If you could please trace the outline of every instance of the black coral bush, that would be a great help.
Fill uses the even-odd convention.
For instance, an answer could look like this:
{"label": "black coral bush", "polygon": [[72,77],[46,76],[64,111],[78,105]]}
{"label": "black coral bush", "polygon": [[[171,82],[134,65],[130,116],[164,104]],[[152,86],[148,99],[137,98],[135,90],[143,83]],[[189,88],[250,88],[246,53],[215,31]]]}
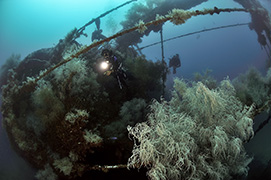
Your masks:
{"label": "black coral bush", "polygon": [[229,80],[223,80],[218,88],[211,90],[200,82],[194,83],[190,88],[183,80],[175,79],[175,90],[173,93],[173,97],[170,102],[162,101],[154,101],[150,107],[152,112],[148,115],[147,122],[138,123],[133,128],[128,126],[129,136],[137,140],[134,145],[133,153],[128,162],[128,167],[147,167],[150,179],[229,179],[234,176],[241,176],[247,173],[247,165],[252,159],[248,158],[244,150],[243,143],[253,136],[252,122],[251,115],[253,107],[243,107],[242,103],[234,96],[235,92],[234,88]]}

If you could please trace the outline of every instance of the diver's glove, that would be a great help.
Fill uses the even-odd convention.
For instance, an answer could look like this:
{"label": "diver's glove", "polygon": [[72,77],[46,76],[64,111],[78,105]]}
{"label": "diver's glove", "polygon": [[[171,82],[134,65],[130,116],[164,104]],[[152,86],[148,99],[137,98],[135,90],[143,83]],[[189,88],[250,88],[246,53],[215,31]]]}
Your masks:
{"label": "diver's glove", "polygon": [[109,76],[113,71],[114,70],[108,70],[110,71],[105,71],[104,74],[105,75]]}

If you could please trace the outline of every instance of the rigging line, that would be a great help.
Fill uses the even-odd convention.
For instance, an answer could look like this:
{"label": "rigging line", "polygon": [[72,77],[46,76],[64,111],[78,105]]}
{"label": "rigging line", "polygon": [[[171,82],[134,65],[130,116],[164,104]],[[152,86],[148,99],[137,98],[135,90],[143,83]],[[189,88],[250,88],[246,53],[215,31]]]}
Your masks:
{"label": "rigging line", "polygon": [[263,128],[263,127],[267,125],[271,118],[271,117],[270,113],[267,118],[265,119],[267,120],[265,120],[261,123],[257,129],[256,131],[255,129],[254,136]]}
{"label": "rigging line", "polygon": [[165,87],[166,75],[165,66],[166,68],[165,63],[165,62],[164,58],[165,60],[164,53],[164,48],[163,41],[164,43],[163,36],[163,26],[161,26],[160,34],[161,42],[161,46],[162,58],[162,62],[164,67],[163,68],[163,74],[162,79],[163,85],[162,94],[164,97],[165,93]]}
{"label": "rigging line", "polygon": [[[215,30],[220,29],[232,27],[241,26],[247,25],[250,23],[237,23],[239,24],[235,24],[222,26],[212,28],[200,30],[201,31],[196,31],[189,33],[177,36],[164,40],[163,42],[165,42],[179,38],[183,37],[188,36],[199,33],[204,32]],[[142,50],[142,49],[150,47],[161,43],[161,41],[157,42],[144,46],[138,49]]]}
{"label": "rigging line", "polygon": [[80,36],[83,32],[87,26],[91,25],[93,23],[97,20],[116,10],[135,1],[138,1],[136,0],[131,0],[129,1],[128,1],[114,8],[111,8],[113,9],[107,11],[99,16],[95,18],[94,18],[83,26],[77,30],[76,36],[75,39],[79,37],[80,37]]}

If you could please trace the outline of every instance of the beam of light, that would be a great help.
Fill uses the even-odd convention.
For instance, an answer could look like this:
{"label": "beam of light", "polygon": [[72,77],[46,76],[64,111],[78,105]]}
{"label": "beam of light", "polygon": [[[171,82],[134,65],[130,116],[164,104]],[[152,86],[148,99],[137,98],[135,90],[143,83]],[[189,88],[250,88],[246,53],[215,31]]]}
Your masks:
{"label": "beam of light", "polygon": [[107,69],[109,65],[108,62],[104,61],[105,62],[102,62],[100,66],[102,68],[100,69],[106,70]]}

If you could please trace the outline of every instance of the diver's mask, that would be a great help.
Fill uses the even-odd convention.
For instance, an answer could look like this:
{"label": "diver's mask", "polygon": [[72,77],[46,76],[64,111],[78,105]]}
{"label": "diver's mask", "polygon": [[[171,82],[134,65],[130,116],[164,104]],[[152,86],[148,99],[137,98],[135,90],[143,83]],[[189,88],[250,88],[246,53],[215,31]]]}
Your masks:
{"label": "diver's mask", "polygon": [[105,59],[109,59],[110,55],[109,52],[105,52],[104,51],[103,56]]}

